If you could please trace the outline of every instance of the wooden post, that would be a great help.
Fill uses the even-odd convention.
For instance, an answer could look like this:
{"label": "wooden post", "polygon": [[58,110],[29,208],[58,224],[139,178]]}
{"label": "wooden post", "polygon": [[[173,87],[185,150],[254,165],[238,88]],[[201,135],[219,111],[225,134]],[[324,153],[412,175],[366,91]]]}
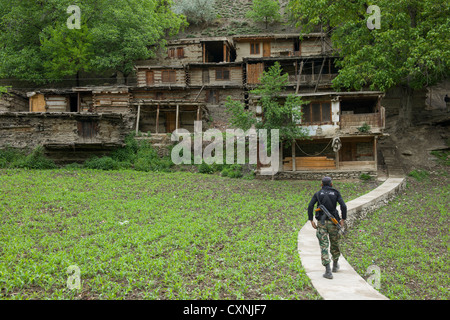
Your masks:
{"label": "wooden post", "polygon": [[179,124],[179,106],[177,103],[176,108],[176,122],[175,127],[176,125],[176,130],[178,130]]}
{"label": "wooden post", "polygon": [[137,113],[136,126],[136,136],[138,133],[139,129],[140,113],[141,108],[141,104],[139,102],[138,107]]}
{"label": "wooden post", "polygon": [[322,73],[326,59],[327,58],[324,58],[322,63],[320,71],[318,76],[317,81],[314,92],[317,92],[318,87],[319,83]]}
{"label": "wooden post", "polygon": [[340,163],[339,154],[339,150],[335,152],[335,161],[336,169],[339,170],[340,168]]}
{"label": "wooden post", "polygon": [[303,59],[301,62],[300,69],[300,71],[299,71],[297,79],[296,94],[298,94],[301,78],[302,71],[304,63]]}
{"label": "wooden post", "polygon": [[223,62],[227,62],[226,59],[226,42],[224,42],[223,45]]}
{"label": "wooden post", "polygon": [[203,42],[202,45],[202,52],[203,58],[202,56],[203,61],[202,61],[203,63],[207,62],[206,59],[206,53],[205,42]]}
{"label": "wooden post", "polygon": [[378,161],[377,152],[377,136],[375,136],[374,139],[374,154],[375,168],[373,168],[377,171],[378,170],[378,166],[377,161]]}
{"label": "wooden post", "polygon": [[157,107],[156,122],[156,132],[158,135],[159,131],[159,116],[160,110],[160,106],[158,103]]}
{"label": "wooden post", "polygon": [[295,150],[296,145],[296,141],[295,138],[292,142],[292,171],[295,172],[296,170],[296,150]]}
{"label": "wooden post", "polygon": [[197,121],[200,121],[200,106],[199,104],[197,111]]}
{"label": "wooden post", "polygon": [[78,92],[77,95],[77,112],[81,112],[81,99],[80,92]]}

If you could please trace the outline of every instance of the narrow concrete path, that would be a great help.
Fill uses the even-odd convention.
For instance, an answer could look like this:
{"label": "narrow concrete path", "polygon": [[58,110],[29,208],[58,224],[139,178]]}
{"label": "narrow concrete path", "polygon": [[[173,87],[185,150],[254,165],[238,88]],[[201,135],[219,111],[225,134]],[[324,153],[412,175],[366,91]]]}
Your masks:
{"label": "narrow concrete path", "polygon": [[[388,300],[385,296],[381,294],[364,280],[351,266],[341,254],[339,261],[340,269],[337,273],[333,273],[334,278],[330,280],[322,276],[325,270],[321,263],[320,250],[315,230],[308,221],[298,234],[298,251],[304,268],[313,285],[324,300]],[[347,223],[350,228],[357,219],[363,218],[368,213],[386,204],[390,200],[397,195],[400,190],[405,186],[405,181],[404,177],[394,178],[387,179],[384,183],[369,193],[347,203],[348,210],[347,217]]]}

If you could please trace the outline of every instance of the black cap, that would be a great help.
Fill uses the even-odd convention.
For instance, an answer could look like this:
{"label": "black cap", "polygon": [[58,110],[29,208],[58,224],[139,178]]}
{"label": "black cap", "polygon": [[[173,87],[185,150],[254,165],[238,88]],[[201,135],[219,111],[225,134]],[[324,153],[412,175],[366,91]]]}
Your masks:
{"label": "black cap", "polygon": [[325,186],[330,186],[332,181],[332,179],[330,177],[326,176],[324,178],[323,176],[322,183]]}

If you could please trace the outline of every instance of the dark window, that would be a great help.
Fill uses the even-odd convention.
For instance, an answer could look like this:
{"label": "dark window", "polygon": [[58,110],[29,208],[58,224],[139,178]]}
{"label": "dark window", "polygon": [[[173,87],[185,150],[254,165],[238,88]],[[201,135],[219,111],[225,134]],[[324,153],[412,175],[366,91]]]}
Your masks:
{"label": "dark window", "polygon": [[206,84],[210,82],[210,78],[209,71],[208,69],[204,69],[206,70],[202,70],[202,81],[205,85]]}
{"label": "dark window", "polygon": [[175,56],[175,48],[169,48],[168,51],[168,57],[170,58],[174,58]]}
{"label": "dark window", "polygon": [[219,91],[217,90],[209,90],[207,91],[206,92],[206,102],[212,104],[219,104]]}
{"label": "dark window", "polygon": [[222,68],[224,69],[216,69],[216,80],[229,80],[230,78],[230,71],[228,69]]}
{"label": "dark window", "polygon": [[251,43],[250,46],[250,54],[259,54],[260,52],[260,48],[259,43]]}
{"label": "dark window", "polygon": [[184,51],[183,47],[178,47],[177,50],[177,58],[184,58]]}
{"label": "dark window", "polygon": [[94,138],[98,130],[98,123],[93,121],[77,121],[77,125],[78,135],[83,138]]}
{"label": "dark window", "polygon": [[146,74],[146,82],[147,86],[153,85],[154,83],[154,72],[152,71],[147,71]]}
{"label": "dark window", "polygon": [[165,83],[172,83],[176,82],[176,71],[174,70],[163,70],[162,73],[162,82]]}
{"label": "dark window", "polygon": [[331,123],[331,106],[330,102],[314,102],[308,105],[303,105],[302,109],[303,113],[303,123],[308,124]]}

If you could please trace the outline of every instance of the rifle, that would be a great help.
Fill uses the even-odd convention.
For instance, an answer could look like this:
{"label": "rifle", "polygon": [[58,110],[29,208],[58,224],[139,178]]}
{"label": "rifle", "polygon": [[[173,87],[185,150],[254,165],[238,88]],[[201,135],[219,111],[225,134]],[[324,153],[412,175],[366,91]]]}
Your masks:
{"label": "rifle", "polygon": [[325,215],[336,225],[339,231],[338,231],[341,235],[345,235],[346,234],[346,230],[342,227],[341,226],[335,217],[329,212],[325,206],[320,204],[315,211],[322,211],[326,214],[322,216],[321,219],[322,224],[323,224],[325,219]]}

